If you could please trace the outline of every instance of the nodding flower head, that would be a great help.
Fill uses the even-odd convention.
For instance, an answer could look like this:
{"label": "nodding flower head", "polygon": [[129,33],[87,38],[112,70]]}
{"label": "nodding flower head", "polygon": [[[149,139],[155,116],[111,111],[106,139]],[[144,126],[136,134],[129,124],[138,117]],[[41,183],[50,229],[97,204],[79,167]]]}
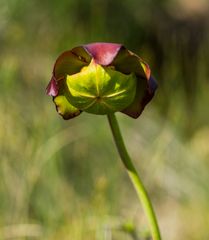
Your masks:
{"label": "nodding flower head", "polygon": [[52,96],[58,112],[65,119],[70,119],[79,115],[82,111],[100,115],[112,113],[119,111],[136,119],[141,113],[146,105],[153,98],[157,85],[155,79],[151,76],[151,72],[149,67],[140,57],[128,50],[122,44],[108,43],[92,43],[85,45],[76,47],[61,54],[58,58],[55,63],[51,80],[48,85],[46,90],[48,95]]}

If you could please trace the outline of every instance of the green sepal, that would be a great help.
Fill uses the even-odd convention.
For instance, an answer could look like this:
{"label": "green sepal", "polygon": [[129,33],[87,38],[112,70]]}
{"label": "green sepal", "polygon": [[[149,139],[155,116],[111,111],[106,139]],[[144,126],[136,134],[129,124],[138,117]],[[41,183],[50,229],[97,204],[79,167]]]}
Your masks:
{"label": "green sepal", "polygon": [[66,86],[66,82],[67,81],[63,80],[59,82],[59,94],[55,97],[53,99],[54,103],[55,103],[57,111],[63,118],[63,119],[67,120],[75,117],[79,115],[81,112],[78,108],[74,107],[69,101],[68,97],[66,96],[68,95],[67,93],[68,91]]}

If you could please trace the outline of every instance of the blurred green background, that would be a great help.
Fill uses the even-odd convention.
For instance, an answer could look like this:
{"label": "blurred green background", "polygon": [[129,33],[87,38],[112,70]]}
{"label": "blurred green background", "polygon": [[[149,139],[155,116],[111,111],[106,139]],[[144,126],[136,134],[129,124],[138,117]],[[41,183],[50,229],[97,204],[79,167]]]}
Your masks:
{"label": "blurred green background", "polygon": [[[96,116],[84,113],[70,121],[64,121],[56,112],[50,97],[45,95],[45,88],[50,79],[54,62],[60,53],[73,47],[85,43],[102,41],[123,43],[128,48],[142,57],[149,63],[153,74],[158,80],[159,86],[156,95],[139,119],[134,120],[122,114],[117,114],[128,149],[153,201],[159,221],[163,239],[176,240],[209,240],[209,120],[209,46],[209,4],[208,0],[95,0],[0,0],[0,178],[0,239],[99,240],[114,240],[143,239],[148,230],[146,219],[142,210],[137,201],[136,195],[117,154],[105,116]],[[127,224],[133,227],[133,232],[128,233]]]}

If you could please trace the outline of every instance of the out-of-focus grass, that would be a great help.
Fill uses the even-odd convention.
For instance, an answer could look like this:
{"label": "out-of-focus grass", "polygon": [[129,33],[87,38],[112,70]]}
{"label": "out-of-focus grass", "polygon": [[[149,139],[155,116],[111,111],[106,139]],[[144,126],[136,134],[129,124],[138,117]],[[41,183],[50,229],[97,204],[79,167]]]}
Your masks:
{"label": "out-of-focus grass", "polygon": [[[70,121],[63,121],[56,113],[52,102],[44,93],[46,85],[50,78],[53,63],[58,54],[62,51],[84,42],[97,41],[121,41],[134,50],[143,50],[144,57],[150,60],[155,74],[161,76],[157,95],[139,119],[134,120],[117,113],[127,146],[151,196],[158,216],[164,239],[179,240],[187,239],[196,240],[209,238],[208,226],[209,222],[209,174],[209,156],[208,139],[209,133],[208,116],[208,52],[206,42],[202,43],[198,51],[197,82],[195,105],[188,108],[187,96],[183,87],[184,77],[179,64],[178,48],[174,49],[164,46],[167,54],[163,58],[165,62],[162,68],[157,68],[150,46],[142,42],[144,38],[149,40],[147,28],[152,29],[149,8],[158,10],[163,1],[155,4],[148,2],[124,1],[121,5],[116,1],[63,1],[61,5],[58,1],[0,1],[0,51],[0,177],[0,239],[55,239],[95,240],[131,239],[131,235],[123,231],[124,224],[131,222],[140,234],[144,235],[147,231],[147,224],[142,210],[137,201],[135,193],[123,168],[114,146],[106,117],[89,115],[84,113]],[[124,29],[114,27],[122,21]],[[141,19],[137,14],[135,3],[139,8]],[[143,44],[141,48],[136,41]],[[112,18],[107,18],[108,12]]]}

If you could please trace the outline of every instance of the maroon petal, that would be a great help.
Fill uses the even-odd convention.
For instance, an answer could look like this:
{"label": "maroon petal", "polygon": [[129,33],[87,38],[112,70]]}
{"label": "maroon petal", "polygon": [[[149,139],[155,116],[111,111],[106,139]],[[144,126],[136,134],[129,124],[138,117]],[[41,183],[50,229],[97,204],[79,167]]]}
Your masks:
{"label": "maroon petal", "polygon": [[58,88],[56,80],[54,76],[53,75],[46,89],[46,94],[52,96],[57,96],[58,92]]}
{"label": "maroon petal", "polygon": [[136,75],[137,76],[145,79],[149,79],[150,75],[150,69],[148,65],[138,56],[127,49],[123,46],[121,46],[121,47],[117,54],[113,60],[111,64],[111,65],[115,67],[116,70],[125,74],[135,73]]}
{"label": "maroon petal", "polygon": [[154,95],[155,91],[156,90],[158,86],[156,81],[151,75],[148,81],[148,87],[145,92],[144,96],[141,101],[141,108],[140,115],[141,113],[147,104],[150,102]]}
{"label": "maroon petal", "polygon": [[76,47],[69,51],[66,51],[61,54],[57,59],[55,63],[53,73],[55,77],[58,81],[61,79],[65,78],[66,74],[71,75],[77,73],[81,70],[82,67],[86,66],[90,63],[91,59],[91,57],[81,45],[80,47]]}
{"label": "maroon petal", "polygon": [[84,47],[86,50],[94,59],[96,63],[101,65],[106,66],[112,63],[113,60],[118,53],[120,49],[122,46],[121,44],[111,43],[92,43],[90,44],[84,45]]}
{"label": "maroon petal", "polygon": [[142,82],[138,82],[137,86],[137,90],[136,94],[135,99],[131,105],[127,108],[122,111],[120,111],[134,118],[138,118],[144,109],[146,105],[150,102],[154,95],[158,85],[156,81],[151,75],[148,81],[147,79],[147,83],[140,81]]}

